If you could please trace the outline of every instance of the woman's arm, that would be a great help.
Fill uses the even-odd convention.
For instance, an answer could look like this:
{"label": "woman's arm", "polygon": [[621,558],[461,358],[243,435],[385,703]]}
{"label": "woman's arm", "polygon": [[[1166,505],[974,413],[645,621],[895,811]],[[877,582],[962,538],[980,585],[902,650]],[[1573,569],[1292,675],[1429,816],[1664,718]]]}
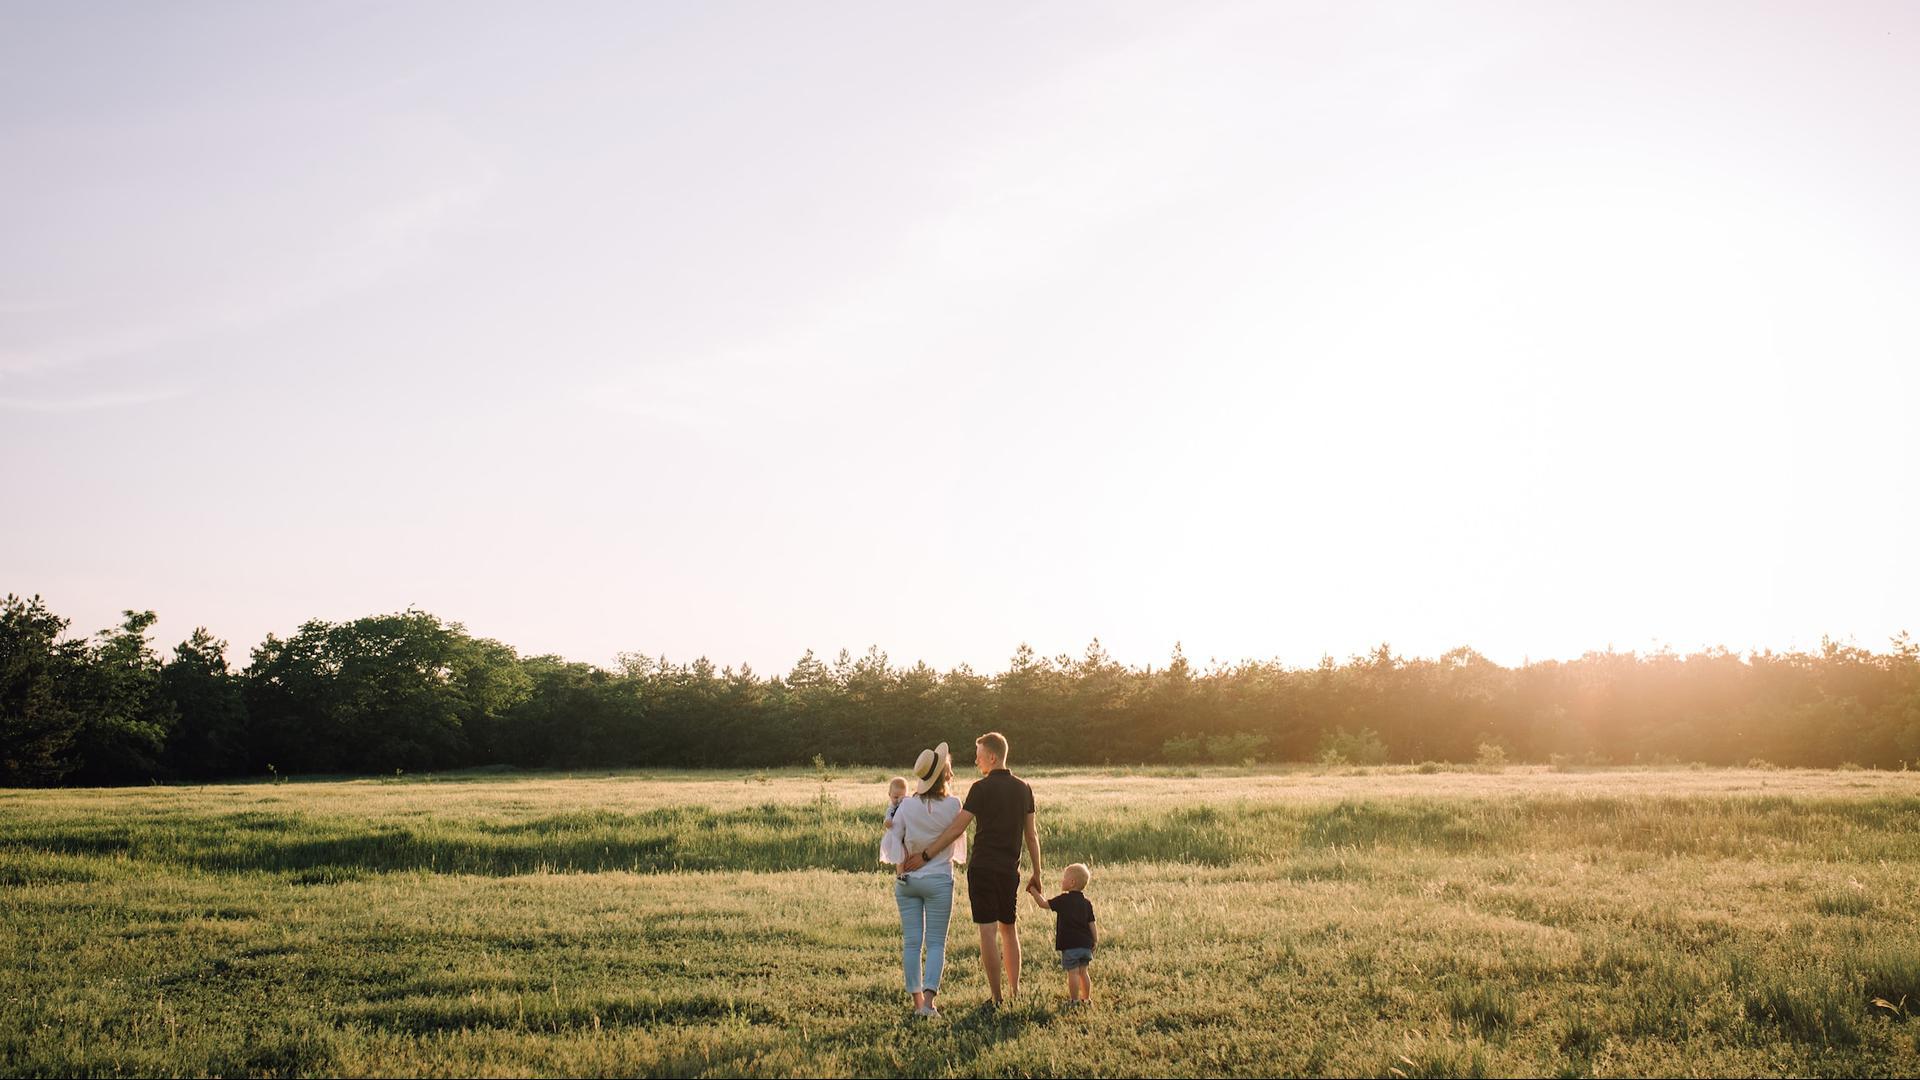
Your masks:
{"label": "woman's arm", "polygon": [[917,869],[927,861],[929,857],[952,845],[964,832],[973,819],[973,815],[963,809],[957,812],[954,821],[935,840],[916,851],[909,852],[907,859],[902,865],[903,873]]}

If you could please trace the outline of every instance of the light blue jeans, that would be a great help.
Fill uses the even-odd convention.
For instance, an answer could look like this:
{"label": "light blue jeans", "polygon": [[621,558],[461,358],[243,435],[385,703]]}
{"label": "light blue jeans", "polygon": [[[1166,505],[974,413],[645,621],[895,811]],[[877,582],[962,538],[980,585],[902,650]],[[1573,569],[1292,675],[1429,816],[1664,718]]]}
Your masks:
{"label": "light blue jeans", "polygon": [[[903,976],[907,992],[938,991],[943,971],[946,939],[953,903],[953,879],[949,874],[896,877],[895,896],[900,913],[903,933]],[[922,973],[922,951],[925,946],[924,977]]]}

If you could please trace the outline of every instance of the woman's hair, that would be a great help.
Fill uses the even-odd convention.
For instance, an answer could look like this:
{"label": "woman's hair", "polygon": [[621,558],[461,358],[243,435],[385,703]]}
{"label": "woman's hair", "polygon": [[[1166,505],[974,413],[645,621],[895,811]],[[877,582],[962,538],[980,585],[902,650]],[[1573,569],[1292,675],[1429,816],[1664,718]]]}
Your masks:
{"label": "woman's hair", "polygon": [[948,764],[925,792],[920,793],[920,798],[929,801],[946,797],[948,793],[948,785],[952,775],[951,765]]}

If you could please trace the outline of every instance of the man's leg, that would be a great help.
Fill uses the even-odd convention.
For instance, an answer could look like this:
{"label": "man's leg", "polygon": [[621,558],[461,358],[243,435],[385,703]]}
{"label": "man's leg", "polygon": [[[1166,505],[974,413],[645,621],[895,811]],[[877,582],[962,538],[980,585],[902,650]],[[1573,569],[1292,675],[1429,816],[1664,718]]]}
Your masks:
{"label": "man's leg", "polygon": [[978,924],[980,939],[982,963],[989,984],[991,999],[996,1004],[1001,1003],[1001,959],[996,924],[992,923]]}
{"label": "man's leg", "polygon": [[1004,953],[1006,960],[1008,997],[1017,998],[1021,972],[1022,956],[1016,923],[998,923],[1000,943],[999,952]]}

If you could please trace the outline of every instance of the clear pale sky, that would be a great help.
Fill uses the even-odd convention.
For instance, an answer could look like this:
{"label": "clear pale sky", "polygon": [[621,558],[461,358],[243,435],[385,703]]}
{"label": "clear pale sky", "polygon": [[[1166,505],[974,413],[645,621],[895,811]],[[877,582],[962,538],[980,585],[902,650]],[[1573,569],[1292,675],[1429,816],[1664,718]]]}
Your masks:
{"label": "clear pale sky", "polygon": [[1824,633],[1874,648],[1920,623],[1920,4],[1111,4],[12,3],[0,7],[0,592],[37,593],[84,632],[152,607],[163,648],[202,623],[244,653],[270,631],[417,606],[521,649],[607,664],[622,650],[786,670],[803,651],[881,646],[897,661],[1000,670],[1017,644],[1076,654],[1096,635],[1125,663],[1270,657],[1301,665],[1387,643],[1411,656],[1468,644],[1507,664],[1598,649],[1814,647]]}

